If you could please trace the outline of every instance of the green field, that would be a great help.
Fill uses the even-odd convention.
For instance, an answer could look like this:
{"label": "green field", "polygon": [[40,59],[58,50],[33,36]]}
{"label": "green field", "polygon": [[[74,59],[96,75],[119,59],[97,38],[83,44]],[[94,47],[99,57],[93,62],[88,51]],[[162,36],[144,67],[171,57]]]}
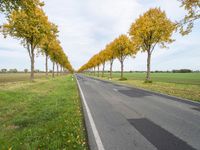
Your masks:
{"label": "green field", "polygon": [[[131,86],[134,86],[162,93],[179,97],[197,101],[200,101],[200,73],[152,73],[151,75],[153,82],[152,84],[148,84],[144,83],[145,78],[146,74],[144,73],[124,73],[124,78],[125,76],[128,80],[125,81],[121,81],[117,80],[120,78],[120,73],[113,73],[113,81],[118,83],[127,84]],[[104,79],[108,79],[109,74],[107,73],[106,72]]]}
{"label": "green field", "polygon": [[[51,78],[47,79],[36,79],[33,83],[26,81],[20,82],[13,82],[5,83],[0,85],[0,149],[5,150],[10,149],[14,150],[43,149],[50,149],[54,150],[61,149],[71,150],[75,149],[78,150],[82,150],[87,149],[87,144],[84,125],[83,124],[83,118],[81,109],[79,96],[76,83],[71,80],[71,75],[66,76],[61,76],[54,79]],[[19,76],[16,78],[12,75],[12,81],[15,79],[17,81]],[[23,78],[24,75],[20,77]]]}

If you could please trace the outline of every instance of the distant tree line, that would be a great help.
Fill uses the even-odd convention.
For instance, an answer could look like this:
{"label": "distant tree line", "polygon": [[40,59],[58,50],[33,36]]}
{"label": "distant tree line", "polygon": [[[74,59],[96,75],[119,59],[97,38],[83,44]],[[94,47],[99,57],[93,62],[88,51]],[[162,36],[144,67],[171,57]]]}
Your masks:
{"label": "distant tree line", "polygon": [[179,70],[172,70],[173,73],[191,73],[193,71],[189,69],[181,69]]}

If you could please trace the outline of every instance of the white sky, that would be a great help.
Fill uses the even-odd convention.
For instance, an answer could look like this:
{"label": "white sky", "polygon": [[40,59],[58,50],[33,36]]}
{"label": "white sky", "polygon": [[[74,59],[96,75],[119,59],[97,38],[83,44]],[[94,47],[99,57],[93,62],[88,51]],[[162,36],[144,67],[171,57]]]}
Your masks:
{"label": "white sky", "polygon": [[[63,48],[68,56],[74,68],[77,69],[82,65],[87,62],[90,57],[97,53],[105,47],[105,45],[113,40],[122,33],[127,33],[132,22],[141,14],[153,7],[161,7],[161,9],[166,11],[168,17],[173,21],[181,19],[184,15],[184,11],[179,7],[180,3],[176,0],[83,0],[44,0],[45,4],[44,9],[49,18],[49,20],[57,24],[59,28],[59,39]],[[177,39],[173,44],[169,45],[169,49],[164,49],[156,48],[152,58],[152,70],[167,70],[185,68],[189,68],[195,70],[200,70],[200,41],[200,29],[199,31],[200,22],[196,20],[195,26],[192,33],[187,36],[183,37],[176,33],[173,38]],[[15,68],[22,70],[25,68],[30,68],[30,63],[27,51],[20,45],[20,41],[10,38],[4,39],[2,35],[0,35],[0,69],[5,68]],[[125,70],[146,70],[146,53],[138,53],[135,59],[129,57],[125,62]],[[36,60],[36,69],[44,70],[44,57],[39,55]],[[114,70],[119,70],[120,68],[118,61],[114,61]],[[5,22],[1,14],[0,19],[0,23]]]}

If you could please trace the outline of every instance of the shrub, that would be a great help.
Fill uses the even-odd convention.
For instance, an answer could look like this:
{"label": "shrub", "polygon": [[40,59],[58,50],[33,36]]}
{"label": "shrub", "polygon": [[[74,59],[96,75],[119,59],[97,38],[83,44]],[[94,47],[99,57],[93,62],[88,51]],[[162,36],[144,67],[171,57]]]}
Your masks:
{"label": "shrub", "polygon": [[128,79],[124,77],[123,77],[118,80],[120,81],[124,81]]}
{"label": "shrub", "polygon": [[179,70],[172,70],[173,73],[191,73],[193,71],[189,69],[181,69]]}
{"label": "shrub", "polygon": [[19,71],[16,69],[9,69],[9,71],[7,72],[12,73],[17,73]]}
{"label": "shrub", "polygon": [[7,69],[1,69],[2,74],[3,73],[6,73],[7,71]]}
{"label": "shrub", "polygon": [[24,69],[24,72],[27,73],[28,73],[28,69]]}
{"label": "shrub", "polygon": [[153,81],[151,80],[145,80],[144,83],[153,83]]}

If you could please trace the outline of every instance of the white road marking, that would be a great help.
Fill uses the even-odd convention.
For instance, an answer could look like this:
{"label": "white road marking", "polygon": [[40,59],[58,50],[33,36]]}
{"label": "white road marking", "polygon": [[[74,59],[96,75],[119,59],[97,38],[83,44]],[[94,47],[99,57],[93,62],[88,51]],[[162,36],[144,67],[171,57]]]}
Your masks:
{"label": "white road marking", "polygon": [[89,121],[90,122],[93,133],[93,135],[94,135],[98,150],[105,150],[100,137],[97,129],[92,116],[89,108],[85,99],[85,97],[79,83],[78,79],[76,78],[78,85],[81,95],[84,105],[85,105],[86,111],[88,115]]}
{"label": "white road marking", "polygon": [[114,91],[118,92],[118,89],[113,88]]}

